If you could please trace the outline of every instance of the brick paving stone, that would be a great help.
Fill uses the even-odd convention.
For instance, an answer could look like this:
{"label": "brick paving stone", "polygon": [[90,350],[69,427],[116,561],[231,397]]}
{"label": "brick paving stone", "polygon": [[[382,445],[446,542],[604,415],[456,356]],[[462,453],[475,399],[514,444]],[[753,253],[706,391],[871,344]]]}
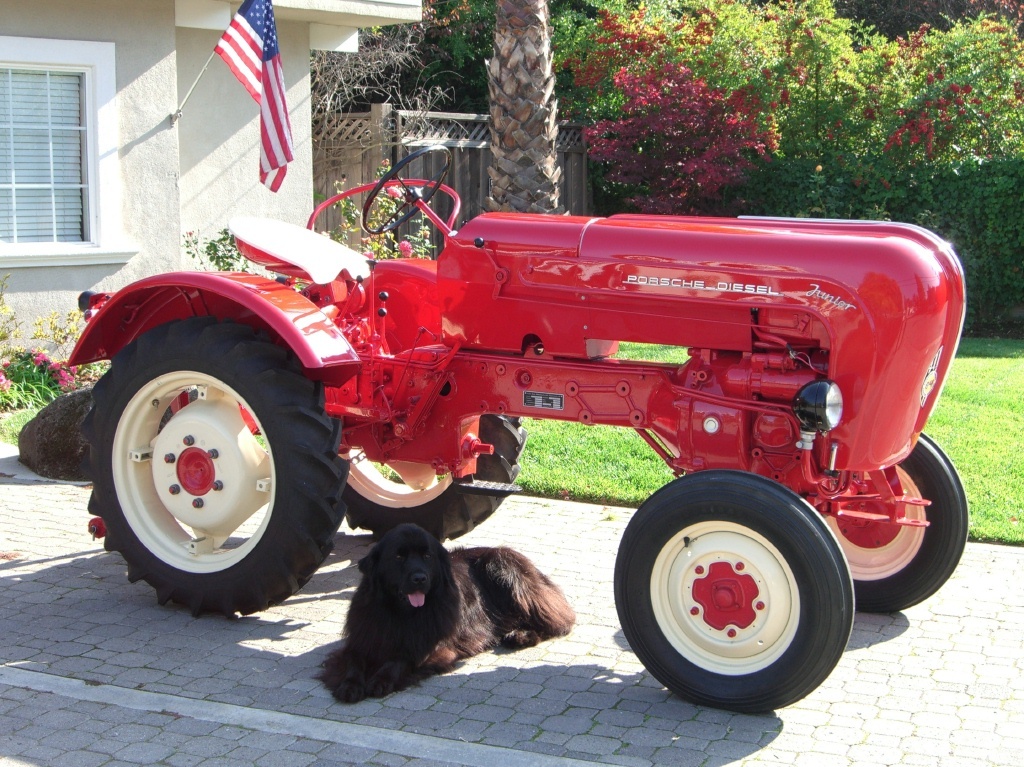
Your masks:
{"label": "brick paving stone", "polygon": [[[49,763],[48,767],[102,767],[102,765],[109,764],[112,759],[108,756],[89,751],[82,751],[72,751],[54,758],[52,762]],[[2,758],[0,764],[3,764]]]}
{"label": "brick paving stone", "polygon": [[365,761],[369,764],[378,765],[382,767],[401,767],[407,763],[408,759],[399,755],[381,753]]}
{"label": "brick paving stone", "polygon": [[[952,580],[930,600],[893,616],[858,614],[849,646],[833,675],[803,701],[765,716],[747,716],[695,706],[668,694],[625,647],[611,597],[615,549],[631,511],[519,497],[509,499],[493,517],[461,541],[469,545],[512,544],[562,585],[580,617],[573,635],[519,652],[491,652],[465,662],[453,673],[382,700],[346,705],[335,702],[314,678],[328,650],[337,646],[349,597],[359,577],[353,564],[369,550],[370,537],[343,529],[327,562],[298,596],[259,615],[229,621],[215,615],[196,618],[178,606],[159,607],[148,585],[127,583],[123,561],[83,534],[88,489],[69,485],[11,483],[0,492],[0,514],[6,520],[0,551],[18,551],[18,558],[0,562],[5,601],[0,607],[0,666],[100,684],[85,689],[138,691],[188,703],[222,703],[225,710],[291,714],[326,727],[350,722],[384,737],[399,733],[460,746],[472,743],[607,764],[716,765],[808,764],[819,767],[903,764],[953,767],[1018,764],[1024,741],[1024,596],[1015,585],[1024,580],[1024,550],[971,544]],[[425,765],[435,763],[419,754],[388,753],[310,737],[308,731],[287,734],[166,712],[128,710],[116,703],[71,698],[0,684],[0,759],[102,767],[143,763],[170,749],[162,763],[179,767],[214,767],[231,764]],[[479,763],[498,764],[488,751]]]}
{"label": "brick paving stone", "polygon": [[57,729],[39,740],[42,745],[63,750],[82,750],[90,748],[100,736],[89,732],[76,730]]}

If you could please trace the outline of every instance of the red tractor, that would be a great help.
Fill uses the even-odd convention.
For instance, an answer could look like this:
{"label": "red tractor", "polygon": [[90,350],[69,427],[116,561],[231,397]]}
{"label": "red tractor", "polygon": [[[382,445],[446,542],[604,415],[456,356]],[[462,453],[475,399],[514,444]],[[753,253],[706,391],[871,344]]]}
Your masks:
{"label": "red tractor", "polygon": [[[419,212],[445,235],[438,259],[371,260],[311,230],[322,204],[306,229],[274,220],[238,219],[230,224],[241,253],[280,277],[183,271],[143,279],[112,295],[82,294],[88,323],[70,362],[111,361],[83,427],[94,485],[90,508],[106,524],[106,548],[123,554],[130,579],[150,582],[162,604],[172,599],[198,612],[253,613],[288,598],[310,579],[327,554],[341,522],[379,534],[401,522],[415,521],[443,540],[468,532],[513,491],[525,438],[522,416],[633,428],[678,476],[641,505],[624,532],[615,567],[615,598],[624,634],[642,663],[668,688],[694,702],[742,711],[764,711],[799,700],[827,678],[844,651],[857,609],[890,613],[928,598],[950,577],[964,549],[968,527],[967,501],[955,468],[924,431],[957,349],[966,307],[962,268],[949,245],[922,228],[892,223],[619,215],[603,218],[493,213],[480,215],[455,231],[459,198],[443,181],[451,160],[443,147],[427,147],[398,162],[379,182],[343,194],[365,193],[364,224],[391,210],[370,233],[391,232]],[[619,361],[616,346],[623,341],[688,348],[686,364]],[[438,172],[403,181],[399,174],[414,161],[431,161]],[[444,219],[429,204],[438,191],[449,198]]]}

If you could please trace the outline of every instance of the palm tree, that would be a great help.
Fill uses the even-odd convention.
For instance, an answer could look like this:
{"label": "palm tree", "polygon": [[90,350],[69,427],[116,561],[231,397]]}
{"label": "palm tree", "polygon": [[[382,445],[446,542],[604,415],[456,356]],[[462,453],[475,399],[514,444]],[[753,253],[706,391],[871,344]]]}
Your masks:
{"label": "palm tree", "polygon": [[552,64],[548,0],[497,0],[494,53],[487,65],[490,99],[492,164],[488,170],[491,181],[491,193],[486,203],[489,210],[510,210],[520,212],[560,212],[559,201],[561,171],[556,161],[557,105],[553,95],[555,81]]}

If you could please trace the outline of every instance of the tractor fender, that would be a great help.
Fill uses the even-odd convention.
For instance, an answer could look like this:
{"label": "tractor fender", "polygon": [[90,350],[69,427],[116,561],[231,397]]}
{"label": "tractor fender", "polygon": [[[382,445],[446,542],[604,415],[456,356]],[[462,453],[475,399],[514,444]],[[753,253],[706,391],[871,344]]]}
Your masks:
{"label": "tractor fender", "polygon": [[233,320],[264,331],[278,343],[294,351],[309,377],[335,384],[341,384],[357,372],[361,360],[340,330],[320,308],[287,285],[256,275],[244,273],[178,272],[158,275],[135,282],[114,294],[87,313],[87,325],[69,359],[69,364],[76,365],[112,358],[121,349],[143,333],[161,324],[194,316],[214,316],[222,320]]}

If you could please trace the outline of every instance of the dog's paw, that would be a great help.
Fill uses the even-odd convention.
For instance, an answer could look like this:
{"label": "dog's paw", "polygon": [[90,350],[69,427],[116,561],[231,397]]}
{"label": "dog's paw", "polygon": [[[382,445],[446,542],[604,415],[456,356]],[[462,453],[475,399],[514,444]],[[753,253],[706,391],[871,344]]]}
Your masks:
{"label": "dog's paw", "polygon": [[367,691],[361,683],[350,681],[343,681],[336,687],[332,691],[333,696],[339,701],[347,703],[356,703],[366,698],[368,694]]}
{"label": "dog's paw", "polygon": [[507,634],[501,639],[501,643],[504,647],[511,648],[523,648],[536,646],[542,640],[537,632],[530,630],[515,630]]}
{"label": "dog's paw", "polygon": [[366,693],[367,697],[373,697],[377,698],[386,696],[399,689],[394,680],[390,678],[377,675],[367,682]]}
{"label": "dog's paw", "polygon": [[416,675],[410,664],[404,661],[394,661],[383,664],[366,682],[366,692],[369,697],[382,697],[405,689],[416,682]]}

